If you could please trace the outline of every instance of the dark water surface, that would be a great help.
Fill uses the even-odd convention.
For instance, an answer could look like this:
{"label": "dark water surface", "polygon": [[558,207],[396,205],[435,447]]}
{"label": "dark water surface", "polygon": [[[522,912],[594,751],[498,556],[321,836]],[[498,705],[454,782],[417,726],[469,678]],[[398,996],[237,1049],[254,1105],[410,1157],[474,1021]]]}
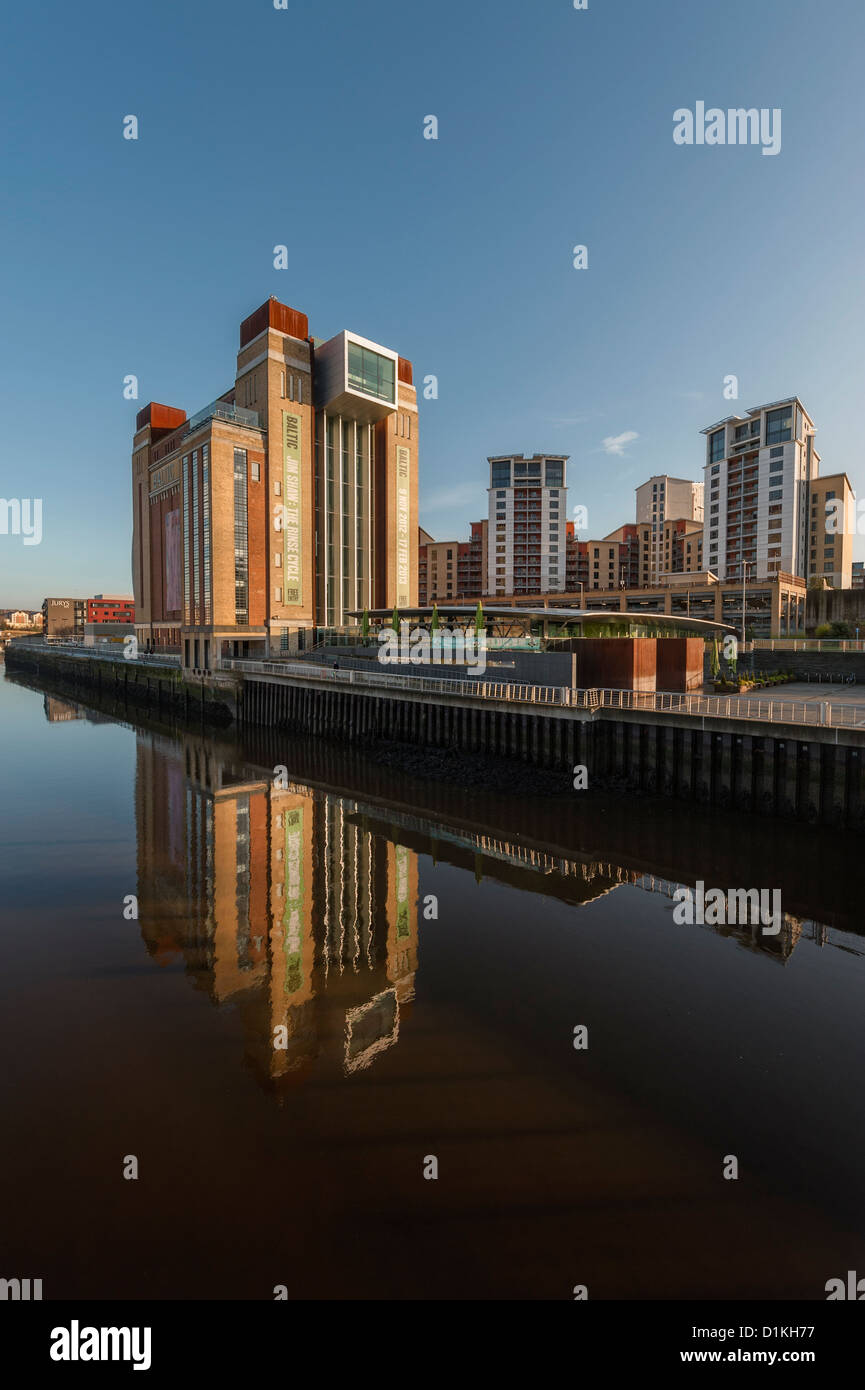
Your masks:
{"label": "dark water surface", "polygon": [[[0,950],[3,1137],[0,1162],[2,1276],[43,1278],[44,1298],[265,1298],[285,1284],[289,1298],[569,1298],[578,1283],[594,1298],[825,1298],[825,1281],[865,1267],[865,1127],[863,1116],[865,949],[859,887],[864,855],[859,837],[627,797],[501,795],[469,776],[463,786],[409,777],[367,752],[271,735],[249,740],[130,723],[0,676]],[[701,878],[709,885],[782,889],[782,932],[674,924],[672,890]],[[738,1157],[739,1180],[723,1179],[725,1156]],[[574,1050],[576,1026],[588,1027],[588,1050]],[[123,1179],[127,1155],[138,1158],[138,1180]],[[424,1179],[428,1157],[438,1159],[438,1179]]]}

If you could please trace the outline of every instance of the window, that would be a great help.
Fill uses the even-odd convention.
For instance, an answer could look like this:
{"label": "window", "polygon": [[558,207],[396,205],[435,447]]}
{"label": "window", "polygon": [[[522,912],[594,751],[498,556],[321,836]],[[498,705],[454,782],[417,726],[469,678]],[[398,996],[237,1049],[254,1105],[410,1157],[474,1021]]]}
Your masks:
{"label": "window", "polygon": [[547,487],[561,487],[564,483],[564,462],[561,460],[547,460],[545,477]]}
{"label": "window", "polygon": [[348,382],[349,388],[391,403],[395,401],[394,372],[394,364],[393,360],[349,340],[348,345]]}
{"label": "window", "polygon": [[510,460],[505,461],[493,462],[491,465],[491,485],[493,488],[510,486],[511,478],[511,465]]}
{"label": "window", "polygon": [[719,474],[720,468],[720,464],[715,464],[711,469],[711,475],[715,475]]}
{"label": "window", "polygon": [[274,562],[276,567],[282,567],[282,555],[280,551],[276,551],[274,554]]}
{"label": "window", "polygon": [[253,461],[250,466],[251,470],[251,481],[260,481],[260,464]]}
{"label": "window", "polygon": [[276,496],[281,496],[282,490],[281,481],[276,480],[274,484],[274,491]]}
{"label": "window", "polygon": [[783,458],[784,451],[783,447],[777,447],[770,450],[770,459]]}
{"label": "window", "polygon": [[767,412],[766,418],[766,443],[771,445],[791,440],[793,423],[791,411],[791,407],[786,406]]}
{"label": "window", "polygon": [[274,592],[275,603],[281,604],[283,600],[282,595],[283,591],[281,586],[276,586]]}
{"label": "window", "polygon": [[721,428],[713,433],[709,436],[710,453],[710,463],[714,463],[723,459],[725,455],[725,429]]}
{"label": "window", "polygon": [[245,626],[248,622],[248,528],[247,452],[243,449],[234,448],[234,544],[235,566],[235,620],[237,624]]}
{"label": "window", "polygon": [[776,501],[782,498],[783,494],[783,489],[779,488],[770,491],[768,495],[770,501]]}

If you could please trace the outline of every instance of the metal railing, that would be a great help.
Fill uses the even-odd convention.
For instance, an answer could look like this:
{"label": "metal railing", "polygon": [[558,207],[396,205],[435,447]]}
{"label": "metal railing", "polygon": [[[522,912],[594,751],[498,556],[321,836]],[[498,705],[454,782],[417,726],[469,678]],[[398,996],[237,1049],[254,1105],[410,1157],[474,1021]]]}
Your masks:
{"label": "metal railing", "polygon": [[806,651],[819,652],[865,652],[865,639],[801,638],[775,638],[771,639],[755,638],[752,644],[755,649],[785,652]]}
{"label": "metal railing", "polygon": [[29,648],[49,652],[59,651],[64,654],[96,659],[160,666],[173,666],[180,667],[181,659],[179,654],[157,654],[140,653],[135,657],[125,656],[122,643],[108,643],[85,647],[80,639],[76,640],[43,639],[33,640],[20,639],[16,644]]}
{"label": "metal railing", "polygon": [[492,682],[481,679],[457,680],[369,672],[303,663],[248,662],[241,659],[222,659],[220,668],[255,675],[283,676],[367,688],[474,699],[495,702],[569,709],[593,714],[602,711],[644,712],[702,718],[750,720],[764,723],[865,729],[865,704],[858,706],[839,702],[763,699],[740,696],[713,696],[606,689],[583,689],[512,682]]}

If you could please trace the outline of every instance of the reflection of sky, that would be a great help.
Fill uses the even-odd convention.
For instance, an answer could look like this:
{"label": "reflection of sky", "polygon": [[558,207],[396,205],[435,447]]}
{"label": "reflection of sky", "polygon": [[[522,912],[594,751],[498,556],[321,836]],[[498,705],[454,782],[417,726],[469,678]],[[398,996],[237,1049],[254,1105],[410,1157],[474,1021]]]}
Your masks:
{"label": "reflection of sky", "polygon": [[135,845],[134,800],[129,789],[134,782],[135,746],[130,731],[109,723],[90,724],[85,719],[52,723],[46,719],[42,696],[4,678],[0,663],[0,772],[3,793],[0,797],[0,878],[3,884],[3,906],[8,907],[19,893],[26,898],[36,881],[42,901],[62,903],[121,874],[125,892],[135,891]]}

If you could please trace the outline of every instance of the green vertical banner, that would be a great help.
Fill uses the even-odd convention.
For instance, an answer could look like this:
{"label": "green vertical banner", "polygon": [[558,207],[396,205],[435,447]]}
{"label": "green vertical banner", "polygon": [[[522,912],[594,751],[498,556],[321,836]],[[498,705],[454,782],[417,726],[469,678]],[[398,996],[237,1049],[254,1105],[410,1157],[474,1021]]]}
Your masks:
{"label": "green vertical banner", "polygon": [[410,936],[409,901],[409,851],[405,846],[395,845],[396,874],[397,924],[397,939]]}
{"label": "green vertical banner", "polygon": [[398,607],[405,607],[409,606],[410,580],[409,485],[409,479],[411,458],[410,449],[399,445],[396,450],[397,464],[396,497],[396,602]]}
{"label": "green vertical banner", "polygon": [[283,411],[283,444],[284,466],[283,479],[284,583],[285,603],[302,604],[302,530],[301,505],[302,417],[294,412]]}
{"label": "green vertical banner", "polygon": [[303,807],[285,813],[285,905],[283,919],[286,967],[285,988],[288,995],[294,994],[303,984],[302,957],[304,929],[303,828]]}

